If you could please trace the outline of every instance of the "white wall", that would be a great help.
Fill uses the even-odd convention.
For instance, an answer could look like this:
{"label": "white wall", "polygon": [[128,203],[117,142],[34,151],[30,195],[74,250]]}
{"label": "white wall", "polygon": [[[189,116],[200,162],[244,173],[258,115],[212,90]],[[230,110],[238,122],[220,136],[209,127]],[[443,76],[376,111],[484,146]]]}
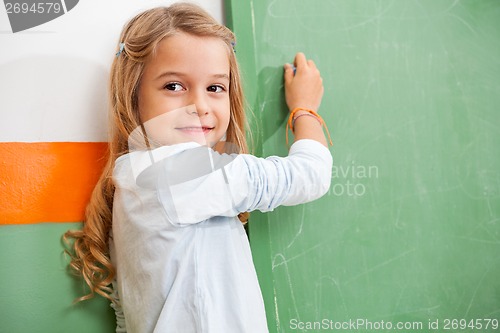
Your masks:
{"label": "white wall", "polygon": [[[74,8],[62,16],[42,25],[17,33],[12,34],[5,7],[0,5],[0,142],[106,141],[107,111],[107,83],[109,68],[115,54],[120,32],[126,21],[142,10],[156,6],[167,5],[178,1],[172,0],[161,1],[129,0],[81,0]],[[223,0],[190,0],[203,7],[219,21],[223,22]]]}

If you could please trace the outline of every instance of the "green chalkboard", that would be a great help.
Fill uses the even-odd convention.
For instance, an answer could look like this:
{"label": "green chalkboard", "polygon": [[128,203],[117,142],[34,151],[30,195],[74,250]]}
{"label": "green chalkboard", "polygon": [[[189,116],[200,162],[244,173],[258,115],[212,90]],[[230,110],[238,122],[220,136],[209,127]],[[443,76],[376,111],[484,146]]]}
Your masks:
{"label": "green chalkboard", "polygon": [[64,248],[61,237],[64,232],[81,228],[81,223],[39,223],[22,225],[0,225],[0,333],[21,333],[25,332],[42,333],[99,333],[114,332],[116,328],[114,311],[110,307],[110,302],[99,296],[85,302],[73,303],[76,298],[80,297],[88,292],[82,279],[71,276],[68,267],[69,258],[64,254]]}
{"label": "green chalkboard", "polygon": [[239,38],[236,51],[243,73],[249,109],[253,112],[252,125],[255,152],[264,155],[285,155],[285,107],[283,100],[282,64],[293,60],[294,53],[302,51],[316,62],[324,77],[325,94],[320,111],[332,132],[334,164],[329,194],[314,203],[293,207],[283,207],[267,214],[253,213],[250,222],[250,236],[253,253],[264,295],[271,332],[338,330],[351,331],[393,331],[461,332],[494,331],[500,313],[500,0],[296,0],[250,1],[231,0],[226,5],[227,22]]}

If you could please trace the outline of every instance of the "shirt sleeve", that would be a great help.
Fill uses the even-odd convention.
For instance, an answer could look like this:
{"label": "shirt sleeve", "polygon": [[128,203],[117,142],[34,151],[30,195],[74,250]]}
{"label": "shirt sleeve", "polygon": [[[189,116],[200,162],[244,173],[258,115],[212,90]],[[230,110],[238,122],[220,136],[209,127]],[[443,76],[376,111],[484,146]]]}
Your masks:
{"label": "shirt sleeve", "polygon": [[328,149],[314,140],[299,140],[293,144],[287,157],[278,157],[258,158],[249,154],[234,155],[220,154],[208,148],[208,153],[199,151],[190,158],[188,154],[177,160],[169,158],[154,172],[158,197],[169,220],[176,225],[197,223],[214,216],[235,216],[241,212],[259,210],[264,212],[273,210],[280,205],[295,205],[312,201],[322,196],[328,191],[331,180],[332,156]]}

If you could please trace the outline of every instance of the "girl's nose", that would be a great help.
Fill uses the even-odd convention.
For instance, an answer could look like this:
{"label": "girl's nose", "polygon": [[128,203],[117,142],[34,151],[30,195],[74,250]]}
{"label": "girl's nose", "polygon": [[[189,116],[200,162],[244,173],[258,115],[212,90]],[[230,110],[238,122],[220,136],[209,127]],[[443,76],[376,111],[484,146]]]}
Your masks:
{"label": "girl's nose", "polygon": [[206,94],[203,92],[198,92],[194,94],[192,102],[195,106],[196,112],[199,117],[209,114],[210,108]]}

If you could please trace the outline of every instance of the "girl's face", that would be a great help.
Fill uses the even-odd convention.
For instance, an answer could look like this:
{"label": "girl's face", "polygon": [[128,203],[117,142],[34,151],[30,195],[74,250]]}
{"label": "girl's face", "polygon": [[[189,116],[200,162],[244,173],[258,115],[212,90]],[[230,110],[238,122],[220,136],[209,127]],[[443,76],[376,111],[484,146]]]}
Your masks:
{"label": "girl's face", "polygon": [[167,38],[159,43],[156,54],[146,63],[138,94],[139,109],[140,117],[149,138],[163,145],[167,145],[193,141],[203,145],[214,146],[224,135],[229,125],[230,113],[229,86],[229,74],[230,69],[227,46],[222,40],[210,37],[200,37],[180,32],[175,35]]}

